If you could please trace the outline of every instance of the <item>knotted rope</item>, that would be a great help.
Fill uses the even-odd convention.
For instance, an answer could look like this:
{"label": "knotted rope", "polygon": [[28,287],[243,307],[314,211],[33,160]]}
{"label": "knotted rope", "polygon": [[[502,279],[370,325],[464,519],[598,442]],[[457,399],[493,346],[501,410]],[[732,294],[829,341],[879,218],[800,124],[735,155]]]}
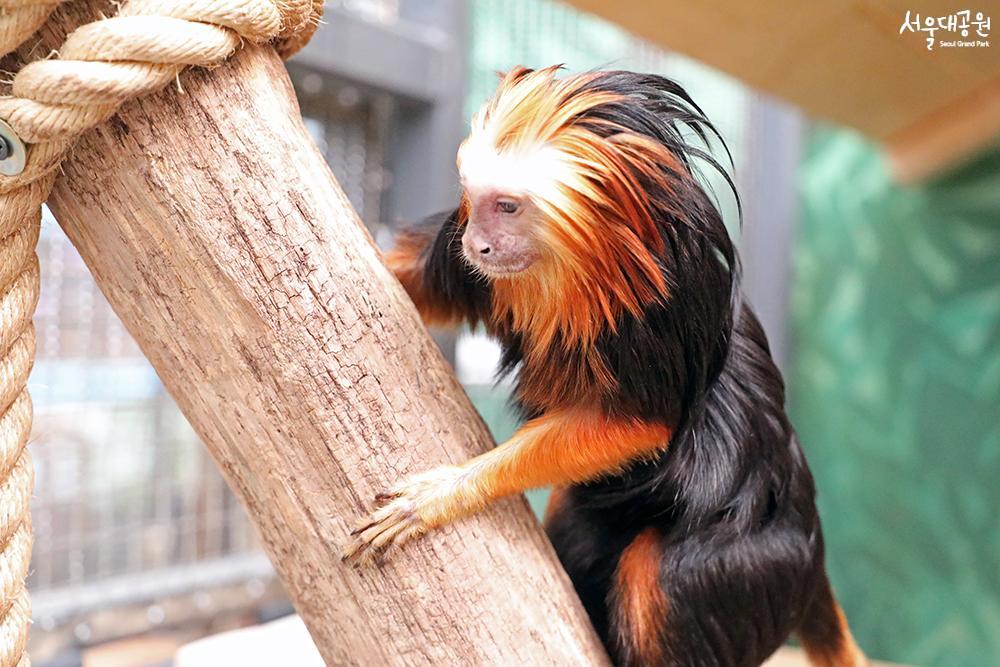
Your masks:
{"label": "knotted rope", "polygon": [[[0,116],[28,146],[25,170],[14,176],[0,176],[0,445],[0,667],[29,666],[26,648],[30,611],[25,581],[28,572],[32,539],[29,506],[34,474],[26,445],[31,426],[32,409],[26,386],[34,356],[35,340],[31,319],[38,299],[39,273],[36,252],[42,204],[48,195],[64,153],[78,135],[109,118],[126,100],[164,88],[187,66],[214,66],[228,58],[244,41],[259,43],[273,42],[285,58],[303,46],[315,31],[322,12],[323,0],[131,0],[124,3],[116,15],[81,26],[67,37],[56,58],[28,63],[15,75],[9,96],[0,97]],[[0,58],[19,46],[44,23],[60,0],[0,0]]]}
{"label": "knotted rope", "polygon": [[52,11],[60,4],[62,0],[4,0],[0,5],[0,57],[14,50],[25,40],[29,37],[45,22]]}

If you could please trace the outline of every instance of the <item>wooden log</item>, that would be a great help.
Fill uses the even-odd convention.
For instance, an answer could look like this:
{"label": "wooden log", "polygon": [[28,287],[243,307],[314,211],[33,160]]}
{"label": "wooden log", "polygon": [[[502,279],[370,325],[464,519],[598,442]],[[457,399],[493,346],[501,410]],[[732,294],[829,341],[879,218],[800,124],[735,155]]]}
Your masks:
{"label": "wooden log", "polygon": [[[263,544],[328,665],[602,665],[608,660],[568,580],[522,497],[408,545],[382,566],[358,572],[341,563],[339,555],[350,526],[369,509],[373,495],[408,473],[466,459],[493,445],[486,430],[305,131],[283,65],[271,49],[248,48],[222,68],[183,75],[182,86],[136,102],[78,143],[56,185],[49,204],[103,291],[221,467],[259,529]],[[60,19],[82,10],[67,8]]]}

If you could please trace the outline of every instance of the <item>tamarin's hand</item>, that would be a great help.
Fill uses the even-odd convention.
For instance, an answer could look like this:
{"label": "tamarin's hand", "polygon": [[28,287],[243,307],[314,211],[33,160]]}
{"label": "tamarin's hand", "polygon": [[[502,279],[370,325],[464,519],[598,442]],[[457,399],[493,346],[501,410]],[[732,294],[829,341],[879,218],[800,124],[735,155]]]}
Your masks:
{"label": "tamarin's hand", "polygon": [[671,432],[666,426],[632,419],[621,420],[606,416],[597,408],[581,408],[557,411],[529,421],[502,445],[459,466],[443,466],[409,477],[375,499],[378,508],[353,531],[351,540],[344,550],[344,560],[360,563],[369,561],[394,545],[398,545],[455,519],[478,511],[495,499],[532,488],[581,482],[618,472],[635,460],[655,454],[666,447]]}
{"label": "tamarin's hand", "polygon": [[477,509],[477,500],[468,490],[467,471],[457,466],[442,466],[405,479],[386,492],[378,494],[375,498],[376,509],[351,532],[352,539],[343,551],[344,560],[362,563],[381,554],[390,546],[403,543],[451,520]]}

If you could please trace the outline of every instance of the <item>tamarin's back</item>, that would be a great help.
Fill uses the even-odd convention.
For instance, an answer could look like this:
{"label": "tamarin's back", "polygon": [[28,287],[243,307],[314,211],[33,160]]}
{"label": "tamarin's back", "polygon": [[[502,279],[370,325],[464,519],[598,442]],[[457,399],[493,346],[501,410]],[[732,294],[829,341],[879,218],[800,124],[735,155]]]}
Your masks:
{"label": "tamarin's back", "polygon": [[864,665],[827,582],[813,482],[784,410],[784,388],[755,315],[741,300],[738,255],[717,207],[697,176],[698,163],[729,175],[704,149],[716,132],[682,87],[663,77],[625,72],[593,72],[557,78],[557,67],[536,71],[518,68],[505,75],[497,92],[476,116],[457,159],[464,192],[459,207],[409,229],[386,259],[429,325],[481,324],[503,345],[502,372],[515,375],[514,401],[526,421],[507,442],[460,466],[444,466],[408,478],[377,498],[378,508],[360,525],[344,557],[360,561],[482,507],[496,498],[540,486],[554,487],[546,522],[551,539],[614,661],[621,665],[756,665],[796,631],[815,665]]}
{"label": "tamarin's back", "polygon": [[[622,664],[719,665],[757,665],[773,653],[802,622],[817,590],[827,586],[812,477],[784,412],[782,383],[755,315],[744,306],[733,333],[730,350],[716,380],[709,385],[702,400],[691,409],[685,424],[674,434],[668,450],[617,475],[559,490],[546,519],[546,529],[601,634],[613,642],[612,652],[623,656]],[[643,615],[654,616],[658,612],[670,617],[669,627],[663,622],[658,630],[643,629]],[[635,574],[638,544],[648,561],[645,578]],[[631,553],[631,570],[622,571],[623,557]],[[661,600],[647,595],[654,585],[662,591]],[[641,639],[651,632],[657,639]]]}

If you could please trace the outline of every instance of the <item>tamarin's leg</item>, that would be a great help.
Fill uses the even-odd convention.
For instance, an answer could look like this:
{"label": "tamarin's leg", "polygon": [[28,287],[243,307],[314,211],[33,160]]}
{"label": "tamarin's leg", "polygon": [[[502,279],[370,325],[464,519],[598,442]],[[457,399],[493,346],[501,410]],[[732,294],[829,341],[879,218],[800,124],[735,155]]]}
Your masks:
{"label": "tamarin's leg", "polygon": [[609,594],[613,588],[620,555],[635,538],[635,526],[622,518],[622,513],[599,505],[587,504],[586,487],[574,486],[559,489],[553,495],[546,510],[545,527],[547,534],[575,588],[598,634],[607,641],[610,623],[608,606]]}
{"label": "tamarin's leg", "polygon": [[400,543],[459,517],[478,511],[497,498],[538,487],[582,482],[623,470],[629,463],[662,450],[668,443],[670,431],[665,425],[632,419],[611,418],[598,411],[574,410],[555,411],[525,423],[509,440],[496,448],[459,466],[444,466],[411,477],[375,499],[381,505],[354,533],[344,552],[345,559],[364,559],[396,543]]}

